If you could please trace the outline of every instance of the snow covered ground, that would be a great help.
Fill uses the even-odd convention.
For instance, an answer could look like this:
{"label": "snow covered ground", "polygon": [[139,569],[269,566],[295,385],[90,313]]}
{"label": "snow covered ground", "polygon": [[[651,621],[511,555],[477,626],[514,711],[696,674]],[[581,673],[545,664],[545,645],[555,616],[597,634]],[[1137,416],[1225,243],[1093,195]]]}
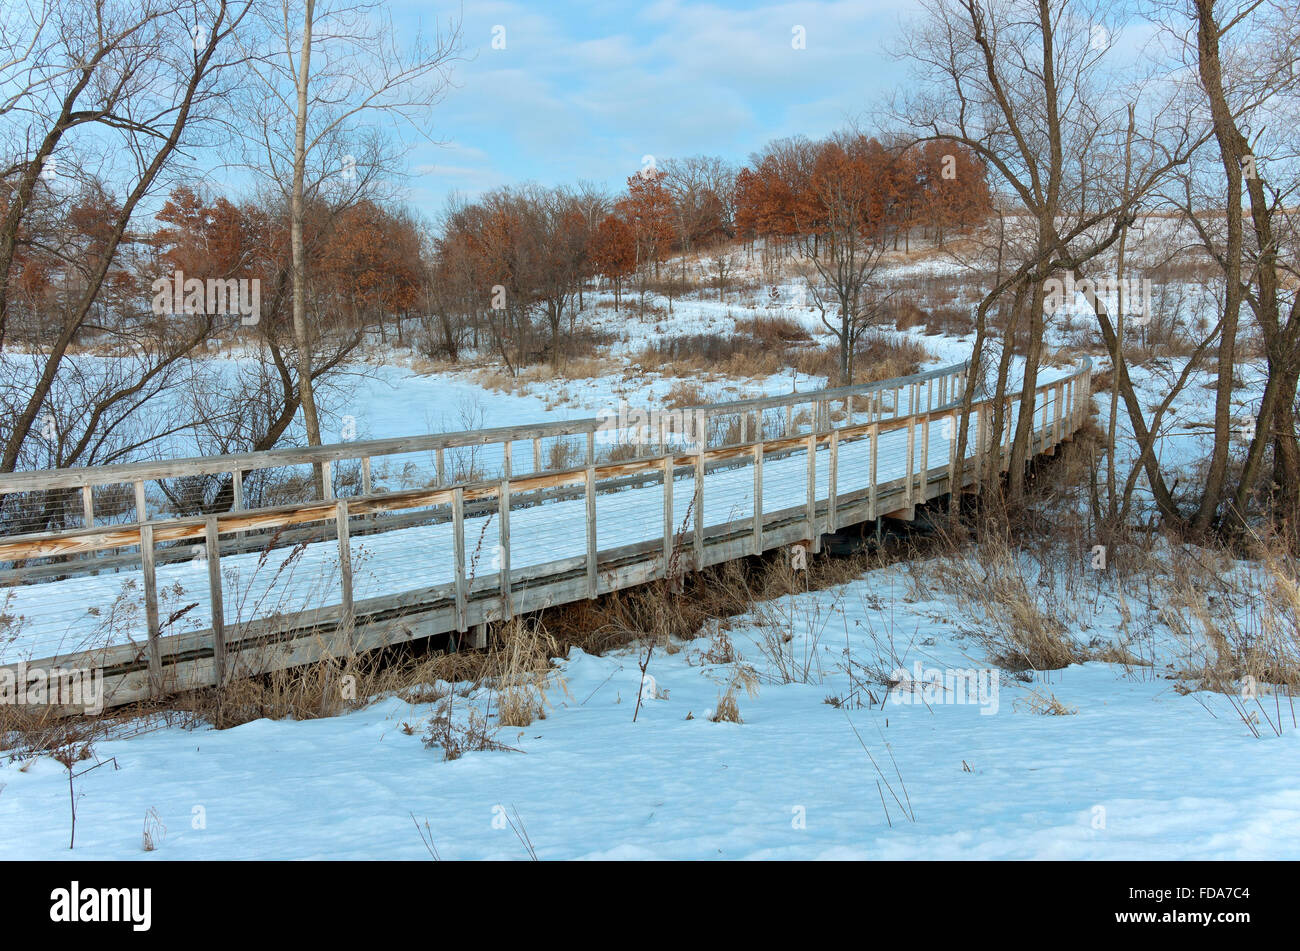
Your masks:
{"label": "snow covered ground", "polygon": [[[644,686],[634,649],[596,657],[575,651],[556,664],[547,717],[496,734],[512,750],[470,752],[451,762],[421,741],[437,705],[389,697],[345,716],[303,722],[258,720],[229,730],[163,728],[96,744],[93,759],[108,764],[77,779],[77,857],[93,859],[428,858],[415,824],[426,825],[443,859],[529,857],[511,824],[522,825],[540,858],[1300,858],[1300,743],[1286,699],[1278,707],[1281,736],[1264,727],[1257,738],[1224,696],[1168,680],[1164,654],[1150,667],[1087,662],[1024,681],[991,668],[960,598],[914,580],[945,565],[881,568],[839,588],[781,598],[729,623],[737,663],[707,664],[708,636],[653,655]],[[661,399],[674,380],[624,372],[586,380],[527,384],[512,395],[478,386],[469,371],[415,372],[401,360],[384,358],[324,400],[332,425],[351,415],[358,439],[591,415],[624,397],[634,404]],[[0,858],[66,858],[69,820],[67,771],[50,757],[0,762]],[[1159,451],[1190,469],[1205,454],[1211,376],[1200,374],[1176,403]],[[674,301],[672,321],[630,329],[628,339],[726,329],[746,308],[700,299]],[[1101,588],[1073,620],[1087,637],[1109,641],[1134,625],[1132,604]],[[702,384],[710,399],[815,388],[821,379],[785,376]],[[739,665],[752,665],[759,679],[756,695],[735,693],[743,724],[710,721]],[[939,692],[862,683],[864,666],[906,680],[937,670],[951,681]],[[1144,406],[1160,401],[1180,363],[1133,368]],[[940,364],[968,357],[971,341],[916,332]],[[141,849],[141,825],[152,808],[167,830],[156,853]],[[781,311],[815,328],[815,319],[783,284]],[[493,697],[481,691],[458,701],[460,719],[471,706],[494,716]],[[789,636],[782,664],[763,649],[783,623]],[[1247,367],[1239,408],[1248,416],[1259,378]],[[744,478],[727,506],[744,514]],[[639,689],[646,692],[636,723],[631,722]],[[85,601],[68,598],[64,610],[82,610]],[[972,702],[948,703],[961,688]],[[1095,398],[1105,427],[1106,398]],[[786,683],[791,666],[807,672]]]}
{"label": "snow covered ground", "polygon": [[[258,720],[226,731],[169,728],[95,746],[96,759],[116,761],[77,779],[77,848],[70,852],[66,769],[48,757],[0,767],[0,858],[171,859],[427,859],[412,817],[428,829],[443,859],[526,859],[529,855],[509,823],[521,824],[540,859],[807,858],[853,859],[1300,858],[1300,730],[1256,739],[1217,694],[1180,695],[1172,681],[1102,663],[1075,665],[1028,684],[1002,674],[996,690],[971,691],[965,704],[943,702],[943,690],[924,703],[899,702],[876,684],[874,705],[849,681],[848,661],[885,668],[985,671],[989,662],[961,631],[959,611],[950,596],[918,592],[901,565],[835,589],[782,598],[764,612],[793,637],[785,649],[809,682],[781,683],[777,665],[762,649],[762,618],[735,618],[730,633],[738,661],[754,665],[761,679],[755,696],[737,692],[741,724],[709,721],[734,667],[703,663],[704,639],[652,655],[644,704],[632,723],[641,676],[633,650],[594,657],[575,651],[556,666],[547,718],[497,734],[514,751],[470,752],[451,762],[421,741],[434,706],[390,698],[347,716],[302,722]],[[142,821],[153,808],[167,830],[156,853],[141,850]],[[1036,698],[1052,696],[1075,713],[1057,716],[1035,713]],[[1115,604],[1102,599],[1093,622],[1099,629],[1119,624]],[[457,703],[486,709],[491,700],[482,692]]]}

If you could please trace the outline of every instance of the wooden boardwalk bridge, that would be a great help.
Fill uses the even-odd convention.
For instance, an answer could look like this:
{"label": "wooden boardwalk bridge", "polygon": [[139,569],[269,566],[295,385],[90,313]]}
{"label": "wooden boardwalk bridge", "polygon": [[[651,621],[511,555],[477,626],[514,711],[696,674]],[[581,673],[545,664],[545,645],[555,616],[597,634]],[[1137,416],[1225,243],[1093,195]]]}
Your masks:
{"label": "wooden boardwalk bridge", "polygon": [[[956,459],[954,434],[968,367],[961,364],[891,381],[695,407],[680,416],[646,413],[242,454],[0,475],[0,675],[34,669],[101,670],[107,704],[119,704],[449,632],[481,645],[485,624],[797,543],[819,548],[823,534],[886,517],[910,519],[917,506],[954,490],[975,491],[981,460],[996,452],[1006,469],[1012,424],[1000,446],[988,446],[990,400],[974,402],[966,458]],[[1090,398],[1089,363],[1037,385],[1030,454],[1049,452],[1083,426]],[[1006,418],[1014,424],[1020,394],[1006,397]],[[674,427],[674,419],[700,421],[700,430]]]}

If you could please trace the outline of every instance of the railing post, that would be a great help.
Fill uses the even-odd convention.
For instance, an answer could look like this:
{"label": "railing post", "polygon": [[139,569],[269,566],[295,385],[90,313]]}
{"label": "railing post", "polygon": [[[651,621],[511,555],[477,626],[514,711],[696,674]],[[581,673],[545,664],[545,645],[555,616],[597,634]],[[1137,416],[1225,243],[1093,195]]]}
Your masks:
{"label": "railing post", "polygon": [[148,669],[150,692],[156,698],[162,694],[162,672],[161,667],[159,606],[156,578],[153,526],[148,524],[142,524],[139,530],[147,631]]}
{"label": "railing post", "polygon": [[93,528],[95,523],[94,507],[93,502],[93,488],[89,485],[83,485],[81,488],[84,528]]}
{"label": "railing post", "polygon": [[820,550],[820,535],[817,531],[816,520],[816,446],[817,436],[815,430],[807,438],[807,487],[806,520],[808,536],[814,553]]}
{"label": "railing post", "polygon": [[597,546],[596,502],[595,485],[595,470],[593,466],[587,466],[584,475],[585,499],[586,557],[588,599],[594,599],[597,595],[597,559],[598,555]]}
{"label": "railing post", "polygon": [[752,538],[752,554],[761,555],[763,551],[763,517],[762,513],[763,505],[763,480],[762,471],[764,452],[764,444],[760,441],[753,446],[754,471],[753,478],[753,490],[754,500]]}
{"label": "railing post", "polygon": [[1087,418],[1088,412],[1088,406],[1091,401],[1092,389],[1092,378],[1090,369],[1084,372],[1080,387],[1079,414],[1078,426],[1082,426]]}
{"label": "railing post", "polygon": [[455,486],[453,490],[452,502],[455,584],[455,607],[457,632],[463,632],[467,630],[466,616],[467,612],[467,587],[465,573],[464,501],[464,491],[462,486]]}
{"label": "railing post", "polygon": [[224,624],[224,604],[220,560],[218,523],[216,515],[208,515],[205,520],[205,551],[208,573],[210,603],[213,637],[214,684],[218,687],[224,686],[226,671],[226,642]]}
{"label": "railing post", "polygon": [[878,518],[878,454],[879,422],[872,422],[870,432],[869,495],[869,519],[874,520]]}
{"label": "railing post", "polygon": [[371,458],[368,456],[362,456],[361,461],[362,495],[367,496],[372,495],[372,479]]}
{"label": "railing post", "polygon": [[838,531],[838,464],[839,430],[833,428],[830,435],[829,454],[828,488],[827,523],[828,531],[833,532]]}
{"label": "railing post", "polygon": [[136,520],[138,524],[142,524],[148,520],[147,511],[147,504],[145,494],[145,489],[143,480],[135,480],[134,485],[134,493]]}
{"label": "railing post", "polygon": [[1049,420],[1050,408],[1050,391],[1048,387],[1043,387],[1041,391],[1035,390],[1035,401],[1042,395],[1042,414],[1041,435],[1039,439],[1039,452],[1046,448],[1051,437],[1051,425]]}
{"label": "railing post", "polygon": [[326,460],[321,464],[323,501],[332,501],[334,497],[333,474],[333,464],[331,460]]}
{"label": "railing post", "polygon": [[1064,435],[1062,423],[1064,419],[1063,411],[1063,401],[1065,398],[1065,383],[1062,381],[1057,383],[1056,392],[1056,397],[1054,411],[1054,422],[1055,438],[1058,443],[1063,439]]}
{"label": "railing post", "polygon": [[702,571],[704,567],[705,554],[704,547],[704,520],[703,516],[704,498],[705,455],[701,447],[696,451],[694,470],[694,542],[696,571]]}
{"label": "railing post", "polygon": [[502,620],[510,620],[513,616],[513,610],[510,577],[511,558],[510,519],[511,498],[510,481],[504,478],[500,483],[499,492],[499,510],[498,514],[499,542],[498,554],[501,613]]}
{"label": "railing post", "polygon": [[958,460],[957,456],[959,428],[962,416],[960,409],[955,408],[949,418],[951,422],[948,437],[948,451],[949,463],[948,486],[950,496],[959,491],[956,486]]}
{"label": "railing post", "polygon": [[[237,468],[231,471],[232,487],[232,511],[238,512],[245,509],[244,487],[241,469]],[[235,538],[238,539],[244,537],[244,532],[235,532]]]}
{"label": "railing post", "polygon": [[540,436],[534,436],[533,441],[533,469],[534,473],[542,471],[542,464],[541,441]]}
{"label": "railing post", "polygon": [[909,505],[914,504],[913,490],[915,461],[915,416],[909,414],[907,421],[906,474],[904,485],[905,489],[904,504]]}
{"label": "railing post", "polygon": [[663,457],[663,577],[667,580],[670,571],[674,545],[673,505],[674,457],[671,452]]}
{"label": "railing post", "polygon": [[928,502],[929,469],[928,464],[928,450],[930,439],[930,410],[923,417],[921,443],[921,458],[919,486],[921,504]]}
{"label": "railing post", "polygon": [[336,533],[340,556],[341,607],[340,624],[347,636],[350,649],[353,642],[354,609],[353,598],[353,578],[350,545],[350,534],[348,504],[347,500],[336,500]]}

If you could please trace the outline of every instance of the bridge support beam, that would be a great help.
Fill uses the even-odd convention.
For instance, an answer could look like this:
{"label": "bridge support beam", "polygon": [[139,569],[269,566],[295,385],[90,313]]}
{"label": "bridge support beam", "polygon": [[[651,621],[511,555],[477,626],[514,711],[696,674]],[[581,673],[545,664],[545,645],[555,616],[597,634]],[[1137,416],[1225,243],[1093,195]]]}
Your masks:
{"label": "bridge support beam", "polygon": [[881,517],[900,521],[911,522],[915,520],[916,505],[912,504],[886,513]]}

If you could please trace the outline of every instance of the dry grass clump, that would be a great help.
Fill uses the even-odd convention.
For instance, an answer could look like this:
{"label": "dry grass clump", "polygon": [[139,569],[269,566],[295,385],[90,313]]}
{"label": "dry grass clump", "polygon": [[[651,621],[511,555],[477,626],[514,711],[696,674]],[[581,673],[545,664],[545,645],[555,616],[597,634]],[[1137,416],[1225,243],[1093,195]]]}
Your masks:
{"label": "dry grass clump", "polygon": [[242,670],[219,688],[209,687],[180,694],[168,703],[172,709],[181,710],[221,730],[262,718],[306,720],[334,716],[364,708],[382,696],[398,696],[412,703],[435,702],[461,683],[477,681],[481,677],[482,657],[472,652],[414,654],[403,648],[357,654],[335,650],[321,640],[319,647],[325,658],[303,666],[259,673]]}
{"label": "dry grass clump", "polygon": [[925,326],[930,316],[911,300],[896,300],[891,301],[886,307],[887,316],[891,319],[896,329],[900,331],[908,330],[918,326]]}
{"label": "dry grass clump", "polygon": [[585,456],[585,451],[574,442],[561,437],[552,439],[543,456],[543,464],[546,469],[557,471],[573,468],[581,464]]}
{"label": "dry grass clump", "polygon": [[766,347],[783,349],[792,344],[805,344],[811,341],[811,336],[805,327],[794,319],[781,315],[757,315],[752,317],[738,319],[735,323],[736,333],[744,336]]}
{"label": "dry grass clump", "polygon": [[165,837],[167,830],[155,808],[151,807],[146,814],[144,821],[142,833],[142,850],[148,852],[155,851],[162,842]]}
{"label": "dry grass clump", "polygon": [[1180,675],[1206,688],[1233,694],[1247,684],[1283,688],[1289,693],[1300,687],[1300,569],[1280,538],[1255,536],[1244,560],[1224,549],[1169,543],[1164,552],[1152,556],[1160,561],[1150,569],[1159,586],[1156,598],[1160,620],[1173,632],[1183,648]]}
{"label": "dry grass clump", "polygon": [[707,646],[695,653],[695,658],[700,664],[715,665],[724,665],[734,663],[737,658],[734,647],[726,626],[722,620],[706,626],[709,630]]}
{"label": "dry grass clump", "polygon": [[709,333],[659,339],[649,344],[636,354],[633,359],[643,372],[657,372],[665,375],[701,377],[706,379],[753,378],[768,376],[782,372],[791,363],[784,352],[791,344],[776,348],[743,334],[727,334]]}
{"label": "dry grass clump", "polygon": [[680,380],[673,383],[663,400],[663,405],[668,408],[675,409],[702,405],[708,401],[707,396],[702,388],[695,382]]}
{"label": "dry grass clump", "polygon": [[487,389],[508,393],[517,393],[523,387],[533,384],[542,384],[560,381],[585,380],[616,374],[622,369],[622,361],[607,355],[595,355],[569,358],[560,363],[540,362],[517,368],[514,376],[503,366],[483,367],[472,372],[471,379],[475,384]]}
{"label": "dry grass clump", "polygon": [[561,647],[536,617],[509,621],[498,635],[499,646],[489,651],[485,672],[486,679],[496,694],[497,720],[501,726],[529,726],[534,720],[545,717],[548,704],[547,691],[557,685],[565,689],[551,662],[551,658],[561,656]]}
{"label": "dry grass clump", "polygon": [[[906,337],[900,338],[888,334],[875,333],[864,336],[858,343],[854,358],[853,384],[865,384],[909,375],[918,372],[922,364],[931,359],[931,355],[921,342]],[[832,386],[845,384],[840,378],[838,344],[833,343],[822,347],[803,350],[793,364],[799,372],[807,375],[825,377]]]}
{"label": "dry grass clump", "polygon": [[60,717],[52,707],[9,703],[0,705],[0,750],[10,759],[24,759],[33,755],[47,754],[76,745],[92,742],[103,734],[98,717]]}
{"label": "dry grass clump", "polygon": [[713,713],[709,718],[711,722],[729,722],[738,724],[743,723],[740,714],[734,692],[730,689],[720,697]]}
{"label": "dry grass clump", "polygon": [[[988,494],[971,536],[954,532],[937,564],[936,583],[959,596],[964,613],[975,621],[973,633],[996,661],[1013,670],[1045,670],[1088,660],[1116,663],[1149,676],[1160,669],[1186,683],[1234,697],[1273,692],[1275,709],[1266,715],[1280,724],[1281,694],[1291,695],[1300,685],[1300,566],[1279,535],[1252,534],[1236,547],[1199,538],[1196,543],[1141,525],[1114,526],[1095,520],[1089,491],[1088,444],[1098,437],[1090,425],[1033,479],[1024,507],[1014,512],[999,507],[997,493]],[[1079,634],[1089,626],[1090,609],[1106,597],[1118,614],[1118,626],[1084,643]]]}
{"label": "dry grass clump", "polygon": [[573,644],[587,653],[600,654],[636,643],[652,642],[674,654],[682,642],[726,632],[726,619],[753,611],[756,605],[795,592],[820,589],[853,580],[874,562],[866,555],[842,558],[808,557],[806,571],[793,571],[788,554],[779,550],[761,558],[747,558],[709,567],[702,572],[687,574],[679,580],[680,587],[661,580],[635,588],[606,594],[593,601],[584,601],[548,609],[542,616],[549,630],[564,649]]}
{"label": "dry grass clump", "polygon": [[708,717],[711,722],[727,722],[739,724],[743,723],[737,701],[738,691],[743,690],[751,699],[756,696],[759,680],[757,671],[748,664],[735,664],[730,678],[724,691],[720,696],[714,709]]}
{"label": "dry grass clump", "polygon": [[[753,608],[754,627],[758,634],[757,645],[772,672],[771,681],[782,684],[795,683],[809,684],[820,683],[824,672],[821,665],[820,643],[834,612],[825,610],[820,602],[815,602],[810,606],[801,606],[789,599],[778,599],[756,603]],[[796,646],[796,634],[804,634]]]}
{"label": "dry grass clump", "polygon": [[1005,532],[990,527],[975,541],[972,553],[956,552],[941,559],[940,583],[959,598],[960,606],[976,623],[973,633],[995,662],[1012,671],[1058,669],[1081,660],[1084,654],[1071,636],[1066,621],[1070,614],[1056,597],[1053,585],[1030,587],[1020,555]]}
{"label": "dry grass clump", "polygon": [[1063,703],[1050,691],[1040,692],[1036,690],[1031,690],[1028,696],[1017,700],[1015,706],[1028,709],[1031,713],[1048,716],[1061,716],[1076,715],[1078,710]]}
{"label": "dry grass clump", "polygon": [[454,705],[446,702],[429,721],[429,730],[423,740],[425,747],[430,749],[439,748],[443,750],[445,762],[458,759],[467,752],[480,751],[497,751],[516,750],[497,741],[495,737],[498,728],[492,726],[485,715],[470,707],[462,720],[457,720],[453,717]]}

